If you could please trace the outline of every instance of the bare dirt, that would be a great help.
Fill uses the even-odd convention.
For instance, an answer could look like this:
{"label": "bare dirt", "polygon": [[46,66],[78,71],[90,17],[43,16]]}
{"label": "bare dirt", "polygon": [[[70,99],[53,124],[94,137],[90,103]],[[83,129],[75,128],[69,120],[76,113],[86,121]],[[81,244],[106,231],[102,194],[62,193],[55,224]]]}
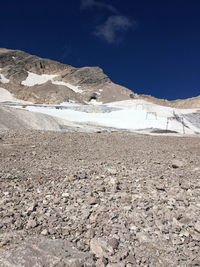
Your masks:
{"label": "bare dirt", "polygon": [[[145,136],[122,133],[97,134],[48,132],[28,131],[12,131],[0,133],[0,259],[0,266],[174,266],[200,266],[200,138],[182,137]],[[63,250],[64,245],[63,240],[73,245],[76,252],[69,252],[72,248]],[[39,241],[33,244],[24,245],[31,237]],[[61,247],[63,249],[51,249],[55,238],[55,248]],[[49,252],[40,252],[46,249]]]}

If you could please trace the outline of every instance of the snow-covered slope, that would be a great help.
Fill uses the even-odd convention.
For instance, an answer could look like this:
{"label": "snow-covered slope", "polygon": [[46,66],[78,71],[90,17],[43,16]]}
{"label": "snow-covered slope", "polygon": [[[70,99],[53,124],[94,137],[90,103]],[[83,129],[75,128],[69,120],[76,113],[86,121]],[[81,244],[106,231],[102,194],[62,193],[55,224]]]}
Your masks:
{"label": "snow-covered slope", "polygon": [[3,88],[0,87],[0,103],[11,102],[9,103],[29,104],[27,103],[31,104],[31,103],[26,101],[20,100],[14,97],[13,94],[12,94],[7,90]]}
{"label": "snow-covered slope", "polygon": [[126,101],[115,102],[105,105],[83,105],[66,103],[55,107],[51,106],[44,107],[40,106],[27,106],[26,109],[33,112],[38,112],[61,118],[68,121],[79,123],[87,125],[91,125],[117,129],[120,130],[149,132],[149,130],[155,129],[171,131],[181,134],[195,134],[200,133],[200,130],[194,122],[187,120],[187,114],[195,114],[195,116],[199,118],[200,114],[196,110],[190,109],[175,109],[161,106],[142,100],[130,100]]}
{"label": "snow-covered slope", "polygon": [[[94,131],[99,129],[124,131],[130,131],[144,133],[167,133],[171,132],[181,134],[200,134],[200,127],[199,123],[200,119],[200,113],[195,109],[176,109],[174,108],[161,106],[144,100],[135,99],[104,104],[93,100],[86,105],[66,102],[59,105],[36,105],[30,102],[24,102],[14,97],[10,92],[3,88],[0,88],[0,106],[10,106],[27,111],[26,118],[28,118],[28,111],[49,115],[54,118],[62,119],[62,123],[59,125],[63,125],[63,129],[73,131],[79,129],[81,131]],[[31,112],[30,113],[30,123],[33,117]],[[16,112],[16,117],[21,114]]]}

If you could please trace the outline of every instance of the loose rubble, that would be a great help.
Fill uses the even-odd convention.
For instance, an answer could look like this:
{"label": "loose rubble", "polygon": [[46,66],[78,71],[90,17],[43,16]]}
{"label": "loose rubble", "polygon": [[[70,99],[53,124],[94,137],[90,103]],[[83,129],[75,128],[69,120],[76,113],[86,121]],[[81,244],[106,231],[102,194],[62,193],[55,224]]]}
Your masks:
{"label": "loose rubble", "polygon": [[[125,133],[93,133],[89,134],[79,133],[68,133],[33,131],[10,131],[0,133],[0,262],[0,266],[26,266],[30,253],[34,252],[38,259],[31,258],[34,266],[91,266],[153,266],[200,266],[200,139],[188,137],[141,136]],[[74,251],[69,256],[69,249]]]}

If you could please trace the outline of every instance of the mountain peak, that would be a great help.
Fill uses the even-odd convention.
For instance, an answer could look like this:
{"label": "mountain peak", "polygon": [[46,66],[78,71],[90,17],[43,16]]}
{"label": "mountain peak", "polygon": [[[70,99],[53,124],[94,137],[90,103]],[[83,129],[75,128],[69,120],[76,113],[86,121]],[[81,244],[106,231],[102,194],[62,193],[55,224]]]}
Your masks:
{"label": "mountain peak", "polygon": [[100,67],[87,67],[77,68],[48,59],[38,57],[19,50],[0,49],[0,66],[2,75],[10,82],[2,84],[0,79],[0,86],[6,89],[20,99],[37,103],[41,103],[52,104],[72,101],[80,103],[85,103],[95,98],[97,100],[104,103],[107,102],[130,99],[131,91],[124,87],[114,84]]}

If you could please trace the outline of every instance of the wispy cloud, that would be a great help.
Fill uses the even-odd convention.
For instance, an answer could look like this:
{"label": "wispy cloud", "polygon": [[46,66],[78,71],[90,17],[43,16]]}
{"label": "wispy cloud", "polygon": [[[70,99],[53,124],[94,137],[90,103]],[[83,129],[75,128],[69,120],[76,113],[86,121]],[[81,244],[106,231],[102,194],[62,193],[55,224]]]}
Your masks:
{"label": "wispy cloud", "polygon": [[128,18],[126,16],[118,15],[113,15],[108,18],[104,24],[97,26],[95,33],[95,35],[101,38],[102,38],[109,43],[115,43],[119,41],[120,40],[120,36],[119,34],[123,32],[127,32],[130,29],[135,29],[137,24],[134,20],[132,21]]}
{"label": "wispy cloud", "polygon": [[95,0],[82,0],[81,3],[81,8],[84,9],[92,8],[96,7],[99,8],[106,9],[116,14],[118,14],[118,13],[117,9],[113,6],[109,4],[105,3]]}
{"label": "wispy cloud", "polygon": [[107,17],[107,19],[101,24],[96,26],[94,31],[93,32],[96,36],[102,39],[111,44],[112,43],[116,43],[122,40],[122,35],[126,32],[130,30],[135,30],[137,25],[137,23],[134,19],[130,19],[126,16],[121,14],[113,5],[111,5],[99,0],[81,0],[81,7],[84,11],[84,9],[96,8],[100,8],[108,11],[111,12],[111,15]]}

